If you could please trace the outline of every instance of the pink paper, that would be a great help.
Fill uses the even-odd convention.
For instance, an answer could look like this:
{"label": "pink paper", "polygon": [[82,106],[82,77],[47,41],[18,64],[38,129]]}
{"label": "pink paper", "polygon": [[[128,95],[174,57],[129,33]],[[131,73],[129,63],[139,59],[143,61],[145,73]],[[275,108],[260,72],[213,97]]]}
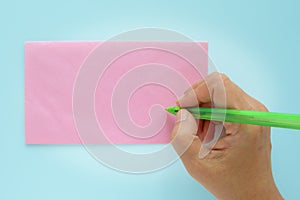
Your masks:
{"label": "pink paper", "polygon": [[[164,112],[163,107],[173,106],[179,95],[183,93],[188,85],[181,82],[181,78],[185,79],[189,85],[207,76],[207,42],[197,43],[204,48],[202,55],[196,55],[193,51],[189,51],[190,44],[178,42],[139,42],[146,47],[153,45],[166,49],[175,47],[188,53],[192,59],[202,58],[198,63],[201,69],[197,69],[187,59],[168,51],[150,48],[134,51],[116,58],[109,66],[101,76],[95,91],[95,113],[98,122],[109,141],[114,144],[133,144],[166,143],[170,142],[169,138],[174,122],[175,117]],[[75,126],[72,107],[74,85],[78,74],[86,58],[101,42],[26,42],[25,47],[25,136],[27,144],[78,144],[82,142]],[[116,42],[116,48],[125,48],[135,42]],[[107,49],[107,54],[113,53],[115,49]],[[152,105],[161,105],[155,107],[151,110]]]}

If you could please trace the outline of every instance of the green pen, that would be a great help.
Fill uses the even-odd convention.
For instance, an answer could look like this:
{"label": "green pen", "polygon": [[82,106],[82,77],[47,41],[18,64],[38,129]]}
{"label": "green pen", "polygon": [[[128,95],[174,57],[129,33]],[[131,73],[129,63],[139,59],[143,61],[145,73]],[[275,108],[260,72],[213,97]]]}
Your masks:
{"label": "green pen", "polygon": [[[275,127],[284,128],[295,129],[300,130],[300,114],[290,114],[271,112],[267,112],[247,110],[224,109],[220,108],[213,108],[191,107],[183,108],[188,110],[196,119],[200,119],[218,121],[230,122],[244,124],[250,124],[255,125]],[[172,107],[166,108],[166,111],[175,115],[181,108],[178,106],[174,106]]]}

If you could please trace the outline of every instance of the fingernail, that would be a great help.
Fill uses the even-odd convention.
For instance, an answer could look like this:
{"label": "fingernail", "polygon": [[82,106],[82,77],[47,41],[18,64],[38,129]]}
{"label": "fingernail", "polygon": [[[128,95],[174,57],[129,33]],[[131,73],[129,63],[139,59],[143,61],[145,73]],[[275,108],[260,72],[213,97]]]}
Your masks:
{"label": "fingernail", "polygon": [[184,94],[178,98],[176,102],[178,106],[179,104],[181,107],[181,104],[182,100],[183,101],[185,94]]}
{"label": "fingernail", "polygon": [[197,105],[198,102],[197,99],[195,92],[192,90],[187,90],[184,94],[177,99],[177,104],[178,104],[182,107],[187,107],[195,105]]}
{"label": "fingernail", "polygon": [[193,90],[189,89],[186,91],[185,91],[183,95],[178,98],[179,103],[180,102],[191,95],[192,93],[193,95]]}

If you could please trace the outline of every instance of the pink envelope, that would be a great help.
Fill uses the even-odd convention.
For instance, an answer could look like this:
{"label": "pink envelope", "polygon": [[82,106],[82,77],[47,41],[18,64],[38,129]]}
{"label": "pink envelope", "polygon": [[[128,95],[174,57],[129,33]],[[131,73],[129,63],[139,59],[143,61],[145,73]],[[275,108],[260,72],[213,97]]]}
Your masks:
{"label": "pink envelope", "polygon": [[[94,101],[94,112],[103,133],[112,144],[137,144],[170,143],[169,137],[174,124],[175,117],[165,112],[163,108],[175,105],[176,99],[184,92],[187,87],[207,75],[208,67],[207,42],[196,43],[203,49],[202,53],[194,51],[191,46],[196,44],[185,42],[114,42],[114,48],[106,49],[105,54],[112,55],[119,49],[129,49],[135,46],[143,47],[119,56],[114,59],[101,75],[95,90]],[[26,144],[77,144],[82,143],[81,137],[77,130],[74,118],[73,108],[73,93],[77,77],[88,63],[90,53],[101,46],[102,42],[25,42],[25,134]],[[171,49],[180,52],[185,52],[184,56],[176,54]],[[101,142],[92,140],[88,143],[107,143],[107,141]],[[197,66],[191,63],[190,60],[196,60]]]}

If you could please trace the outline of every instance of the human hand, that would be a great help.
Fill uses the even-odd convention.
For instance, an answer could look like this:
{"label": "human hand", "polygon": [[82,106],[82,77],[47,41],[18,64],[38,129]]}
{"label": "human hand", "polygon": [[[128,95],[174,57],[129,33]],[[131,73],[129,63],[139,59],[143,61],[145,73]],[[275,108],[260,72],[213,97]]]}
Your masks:
{"label": "human hand", "polygon": [[[280,194],[276,186],[272,175],[271,162],[271,153],[270,128],[261,126],[231,123],[224,123],[224,126],[226,135],[220,138],[213,147],[208,155],[203,158],[199,158],[199,150],[203,143],[203,138],[214,130],[214,122],[202,120],[195,120],[191,114],[185,109],[181,109],[177,115],[177,120],[171,136],[172,140],[176,136],[179,142],[173,144],[174,149],[180,153],[181,143],[187,143],[187,139],[186,135],[193,135],[193,139],[192,143],[186,151],[181,155],[181,159],[185,167],[191,176],[199,182],[218,199],[230,200],[239,199],[283,199]],[[196,83],[189,89],[185,93],[177,102],[181,107],[206,106],[222,107],[241,110],[250,110],[267,111],[266,107],[258,101],[251,97],[229,79],[225,74],[213,73],[200,82]],[[217,92],[221,87],[225,89],[226,103],[218,101],[218,96]],[[198,102],[193,102],[191,99],[196,96]],[[222,80],[223,85],[218,84],[218,80]]]}

